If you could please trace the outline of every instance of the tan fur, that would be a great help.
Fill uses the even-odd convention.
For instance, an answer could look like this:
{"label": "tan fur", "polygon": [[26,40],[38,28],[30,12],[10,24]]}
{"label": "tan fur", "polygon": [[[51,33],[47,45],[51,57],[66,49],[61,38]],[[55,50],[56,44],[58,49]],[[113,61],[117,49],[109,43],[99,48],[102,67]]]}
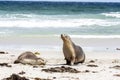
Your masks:
{"label": "tan fur", "polygon": [[46,61],[41,58],[39,58],[33,53],[29,51],[22,53],[14,63],[20,63],[24,64],[37,65],[42,65],[46,64]]}
{"label": "tan fur", "polygon": [[61,38],[63,41],[63,51],[65,59],[67,63],[65,64],[71,65],[79,63],[83,63],[85,59],[85,55],[81,47],[74,44],[69,36],[65,35],[66,34],[61,34]]}

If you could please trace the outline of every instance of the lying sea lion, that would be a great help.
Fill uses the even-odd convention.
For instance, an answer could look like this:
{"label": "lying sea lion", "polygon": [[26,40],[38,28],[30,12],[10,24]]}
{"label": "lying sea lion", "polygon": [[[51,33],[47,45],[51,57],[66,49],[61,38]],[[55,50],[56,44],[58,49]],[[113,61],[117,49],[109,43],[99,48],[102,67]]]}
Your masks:
{"label": "lying sea lion", "polygon": [[17,61],[16,59],[14,63],[20,63],[24,64],[37,65],[45,65],[46,63],[46,61],[41,58],[39,58],[33,53],[29,51],[23,53],[18,57]]}
{"label": "lying sea lion", "polygon": [[63,41],[63,51],[66,62],[67,65],[71,65],[75,64],[82,63],[85,61],[85,56],[84,52],[80,46],[74,44],[69,36],[64,34],[61,34],[61,38]]}

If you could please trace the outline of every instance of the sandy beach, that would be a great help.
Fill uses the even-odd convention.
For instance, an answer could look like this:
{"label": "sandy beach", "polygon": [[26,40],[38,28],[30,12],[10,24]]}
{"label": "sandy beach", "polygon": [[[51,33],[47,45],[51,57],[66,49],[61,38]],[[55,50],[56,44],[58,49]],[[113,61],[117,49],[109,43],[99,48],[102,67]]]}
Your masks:
{"label": "sandy beach", "polygon": [[[84,3],[84,0],[0,0],[0,80],[120,80],[120,3],[116,3],[114,0],[110,2],[106,0],[86,0]],[[85,53],[86,58],[85,58],[85,63],[71,66],[69,65],[65,65],[66,61],[65,62],[62,49],[63,45],[63,42],[61,38],[61,34],[66,34],[70,36],[73,42],[77,45],[81,46]],[[26,51],[30,51],[34,53],[37,52],[41,54],[35,56],[35,55],[31,53],[33,56],[32,57],[33,61],[37,64],[41,58],[46,59],[46,65],[41,65],[15,64],[14,62],[18,57],[20,55]],[[72,51],[68,50],[64,52],[67,52],[74,52],[73,48]],[[84,52],[78,50],[81,49],[77,47],[77,51]],[[39,60],[36,56],[41,57]],[[14,77],[16,79],[10,79]],[[70,45],[66,47],[71,47]],[[26,61],[29,60],[25,58]],[[101,2],[94,2],[99,1]]]}
{"label": "sandy beach", "polygon": [[[119,59],[120,53],[119,55],[120,51],[116,49],[119,48],[119,43],[118,45],[120,39],[75,39],[74,37],[73,41],[77,44],[81,44],[83,46],[86,56],[86,58],[85,63],[72,66],[67,65],[63,65],[65,64],[65,62],[62,50],[62,41],[60,41],[60,38],[54,38],[49,41],[50,40],[45,40],[48,41],[43,43],[40,41],[45,41],[44,38],[40,38],[42,39],[38,39],[38,41],[34,41],[35,39],[30,40],[29,42],[27,43],[27,41],[22,44],[26,43],[27,45],[30,41],[30,43],[39,45],[42,44],[49,44],[51,47],[55,45],[60,46],[60,48],[56,49],[58,48],[52,49],[53,48],[47,50],[43,49],[38,49],[39,47],[37,49],[33,48],[33,49],[31,47],[35,47],[34,45],[29,45],[30,46],[30,49],[26,48],[25,46],[25,49],[23,44],[22,48],[23,47],[22,49],[17,48],[11,49],[13,48],[7,49],[9,48],[3,49],[1,50],[9,53],[7,54],[0,54],[0,63],[7,63],[8,66],[4,65],[2,66],[1,64],[0,69],[0,80],[4,79],[11,76],[12,74],[16,74],[22,77],[24,76],[25,77],[30,80],[34,80],[39,78],[43,79],[58,80],[96,80],[120,80],[120,57]],[[26,52],[24,51],[41,52],[39,53],[41,54],[36,56],[41,57],[48,61],[47,62],[46,65],[42,66],[35,65],[37,66],[18,64],[14,64],[14,62],[21,53]],[[48,69],[58,67],[63,67],[61,66],[73,68],[80,72],[76,73],[70,72],[46,72],[42,70],[44,69]],[[21,41],[19,38],[19,41],[16,40],[16,44],[19,46],[18,44],[23,41]],[[51,40],[55,41],[51,43],[50,42]],[[100,48],[99,50],[96,48]],[[93,47],[90,49],[88,48]],[[9,40],[8,42],[10,42]],[[103,44],[103,48],[102,46]],[[11,42],[12,44],[12,41]],[[114,42],[116,43],[113,43]]]}

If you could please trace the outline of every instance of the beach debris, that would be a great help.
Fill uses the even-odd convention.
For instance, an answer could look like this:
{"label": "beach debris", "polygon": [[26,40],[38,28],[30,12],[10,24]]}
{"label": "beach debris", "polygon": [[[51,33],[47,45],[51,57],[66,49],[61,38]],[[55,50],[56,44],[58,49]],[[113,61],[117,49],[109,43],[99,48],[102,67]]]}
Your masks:
{"label": "beach debris", "polygon": [[89,64],[86,66],[91,67],[98,67],[98,65],[93,64]]}
{"label": "beach debris", "polygon": [[0,51],[0,54],[8,54],[8,52]]}
{"label": "beach debris", "polygon": [[18,73],[21,75],[26,74],[24,73],[26,72],[22,71]]}
{"label": "beach debris", "polygon": [[87,73],[91,71],[90,70],[87,70],[83,71],[83,73]]}
{"label": "beach debris", "polygon": [[115,76],[120,77],[120,74],[116,74],[112,75]]}
{"label": "beach debris", "polygon": [[38,52],[33,53],[36,55],[40,55],[40,53]]}
{"label": "beach debris", "polygon": [[34,65],[33,68],[38,68],[38,66]]}
{"label": "beach debris", "polygon": [[120,50],[120,48],[116,48],[116,50]]}
{"label": "beach debris", "polygon": [[8,63],[0,63],[0,66],[12,67],[11,65],[8,65]]}
{"label": "beach debris", "polygon": [[86,71],[82,71],[82,73],[88,73],[90,72],[95,73],[99,73],[96,71],[84,70]]}
{"label": "beach debris", "polygon": [[44,65],[33,65],[33,68],[38,68],[39,67],[44,68],[46,66]]}
{"label": "beach debris", "polygon": [[2,79],[5,80],[30,80],[24,77],[20,77],[20,76],[16,74],[12,74],[10,77]]}
{"label": "beach debris", "polygon": [[42,69],[42,71],[49,72],[58,72],[63,73],[64,72],[75,73],[79,73],[81,72],[73,68],[69,67],[61,66],[62,67],[57,67],[46,69]]}
{"label": "beach debris", "polygon": [[53,77],[53,79],[56,79],[56,77]]}
{"label": "beach debris", "polygon": [[120,66],[118,65],[114,66],[109,68],[119,69],[120,71]]}
{"label": "beach debris", "polygon": [[98,71],[92,71],[92,73],[98,73]]}
{"label": "beach debris", "polygon": [[94,60],[90,60],[89,63],[95,63],[95,61]]}
{"label": "beach debris", "polygon": [[46,79],[38,78],[34,78],[34,80],[53,80],[51,79]]}

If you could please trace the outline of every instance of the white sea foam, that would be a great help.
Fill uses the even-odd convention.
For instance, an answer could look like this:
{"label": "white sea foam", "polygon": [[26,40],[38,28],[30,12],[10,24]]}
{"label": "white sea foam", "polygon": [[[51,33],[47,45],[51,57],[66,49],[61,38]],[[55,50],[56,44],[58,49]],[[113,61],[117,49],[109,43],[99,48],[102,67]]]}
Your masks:
{"label": "white sea foam", "polygon": [[74,27],[89,26],[109,26],[120,25],[120,21],[113,21],[98,19],[78,19],[80,18],[76,19],[39,19],[34,18],[30,19],[19,19],[15,20],[7,19],[0,19],[0,27],[24,27],[28,28],[33,27],[42,27],[40,28],[44,27],[42,28],[53,27],[57,28],[60,27],[64,27],[62,28],[69,27]]}
{"label": "white sea foam", "polygon": [[[87,39],[92,38],[107,39],[108,37],[108,39],[111,38],[120,38],[120,35],[68,35],[72,38],[89,38]],[[61,35],[55,35],[53,36],[59,37]]]}
{"label": "white sea foam", "polygon": [[14,19],[25,18],[29,18],[38,17],[38,15],[32,14],[17,14],[19,13],[15,14],[11,14],[7,13],[9,14],[0,15],[1,18]]}
{"label": "white sea foam", "polygon": [[[99,19],[95,18],[97,19],[89,18],[81,18],[80,15],[46,15],[30,14],[19,14],[15,13],[17,14],[10,14],[0,15],[0,27],[24,27],[28,28],[33,27],[38,27],[42,28],[43,26],[43,28],[52,27],[58,28],[59,27],[65,28],[66,27],[74,27],[89,26],[109,26],[120,25],[120,21],[116,20],[118,21],[112,20],[114,21],[107,19]],[[112,12],[110,13],[102,13],[102,15],[111,16],[115,16],[120,17],[120,12]]]}
{"label": "white sea foam", "polygon": [[112,12],[108,13],[102,13],[102,15],[104,15],[108,17],[111,17],[120,18],[120,12]]}
{"label": "white sea foam", "polygon": [[70,35],[71,37],[76,38],[120,38],[120,35]]}
{"label": "white sea foam", "polygon": [[6,32],[1,31],[0,34],[6,34]]}

